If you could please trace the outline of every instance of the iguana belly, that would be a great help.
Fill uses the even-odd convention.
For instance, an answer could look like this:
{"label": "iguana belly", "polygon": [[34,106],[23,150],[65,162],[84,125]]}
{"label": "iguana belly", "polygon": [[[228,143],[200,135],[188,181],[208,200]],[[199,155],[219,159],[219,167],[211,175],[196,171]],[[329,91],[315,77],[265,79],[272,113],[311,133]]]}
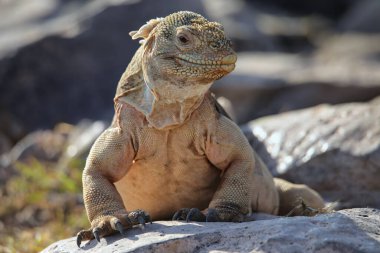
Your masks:
{"label": "iguana belly", "polygon": [[195,207],[201,210],[207,208],[218,185],[220,172],[209,163],[206,158],[202,159],[187,160],[177,161],[178,159],[171,161],[166,160],[165,162],[157,161],[162,159],[141,160],[137,160],[130,169],[124,178],[123,178],[115,184],[119,193],[122,197],[125,207],[129,211],[141,209],[149,213],[153,220],[164,219],[170,219],[176,211],[182,208],[190,208]]}

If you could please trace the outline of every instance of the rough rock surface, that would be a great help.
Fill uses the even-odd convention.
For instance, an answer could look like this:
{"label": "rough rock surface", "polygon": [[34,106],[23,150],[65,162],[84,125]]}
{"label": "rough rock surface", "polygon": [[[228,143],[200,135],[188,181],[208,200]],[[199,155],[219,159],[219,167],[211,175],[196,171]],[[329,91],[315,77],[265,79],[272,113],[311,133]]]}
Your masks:
{"label": "rough rock surface", "polygon": [[283,218],[242,223],[186,223],[170,221],[160,221],[147,226],[143,232],[137,228],[129,231],[127,236],[116,235],[102,239],[99,244],[94,240],[83,244],[80,250],[76,244],[76,238],[71,238],[54,243],[41,252],[43,253],[86,252],[112,252],[116,253],[133,252],[280,252],[284,253],[327,252],[361,252],[372,253],[379,252],[380,244],[380,210],[372,209],[351,209],[329,214],[312,217],[301,217]]}
{"label": "rough rock surface", "polygon": [[265,117],[251,122],[244,127],[244,131],[250,140],[253,147],[259,153],[274,175],[287,179],[294,182],[307,184],[321,193],[327,199],[331,201],[339,201],[342,207],[363,207],[370,206],[380,208],[380,97],[369,103],[351,103],[334,106],[322,105],[307,109],[285,113],[274,116]]}

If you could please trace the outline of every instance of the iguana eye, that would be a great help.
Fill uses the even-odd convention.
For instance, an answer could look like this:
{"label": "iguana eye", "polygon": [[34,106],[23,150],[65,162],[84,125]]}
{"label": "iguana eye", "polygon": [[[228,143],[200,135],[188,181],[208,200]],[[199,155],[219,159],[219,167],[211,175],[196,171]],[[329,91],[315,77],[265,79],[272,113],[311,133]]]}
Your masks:
{"label": "iguana eye", "polygon": [[180,35],[179,34],[178,39],[182,44],[186,44],[190,41],[189,40],[186,36],[182,35]]}
{"label": "iguana eye", "polygon": [[211,42],[210,45],[210,47],[214,49],[218,49],[220,47],[220,43],[216,42]]}

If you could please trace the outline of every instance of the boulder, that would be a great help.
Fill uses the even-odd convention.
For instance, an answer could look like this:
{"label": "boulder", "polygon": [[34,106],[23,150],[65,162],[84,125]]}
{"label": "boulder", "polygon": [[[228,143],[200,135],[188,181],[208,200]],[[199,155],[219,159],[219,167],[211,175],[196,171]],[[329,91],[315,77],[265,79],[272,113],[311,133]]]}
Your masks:
{"label": "boulder", "polygon": [[380,2],[376,0],[365,0],[363,1],[356,1],[356,3],[352,5],[342,18],[340,22],[338,23],[338,27],[341,31],[346,32],[369,33],[380,33],[380,18],[378,14],[380,10]]}
{"label": "boulder", "polygon": [[144,232],[137,228],[131,229],[127,236],[115,235],[101,239],[100,244],[93,240],[89,242],[83,242],[81,248],[77,247],[75,237],[53,243],[41,252],[46,253],[81,252],[85,251],[122,253],[131,252],[281,252],[285,253],[330,252],[362,252],[373,253],[378,252],[380,245],[380,210],[372,209],[351,209],[312,217],[291,217],[240,223],[188,223],[172,221],[159,221],[147,226]]}
{"label": "boulder", "polygon": [[9,139],[6,135],[1,132],[0,133],[0,156],[4,153],[10,150],[11,148],[11,143]]}
{"label": "boulder", "polygon": [[319,192],[329,201],[338,201],[341,207],[380,207],[380,97],[369,103],[351,103],[333,106],[329,105],[321,105],[307,109],[284,113],[278,115],[265,117],[253,121],[242,127],[245,133],[254,148],[259,154],[275,176],[281,177],[296,183],[305,183]]}
{"label": "boulder", "polygon": [[357,0],[336,0],[332,1],[326,0],[315,0],[311,1],[293,0],[245,0],[248,2],[255,5],[262,4],[260,5],[266,4],[268,9],[279,9],[286,13],[290,14],[292,16],[306,16],[308,15],[323,16],[327,17],[331,19],[336,19],[340,17],[347,11],[347,9],[351,8],[354,3],[359,2],[364,2]]}

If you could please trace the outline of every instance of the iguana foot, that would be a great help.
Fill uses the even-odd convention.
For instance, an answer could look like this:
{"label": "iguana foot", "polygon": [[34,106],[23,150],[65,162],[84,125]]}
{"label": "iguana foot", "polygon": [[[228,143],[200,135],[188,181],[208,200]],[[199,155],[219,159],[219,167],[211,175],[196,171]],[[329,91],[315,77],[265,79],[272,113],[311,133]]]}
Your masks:
{"label": "iguana foot", "polygon": [[187,222],[193,221],[202,222],[240,222],[244,221],[245,215],[238,211],[232,208],[227,208],[224,207],[220,208],[209,208],[203,212],[196,208],[185,208],[181,209],[174,214],[172,220],[183,220]]}
{"label": "iguana foot", "polygon": [[77,244],[79,248],[81,243],[81,242],[85,240],[91,240],[95,238],[99,243],[101,238],[110,235],[119,231],[122,235],[126,235],[126,229],[133,227],[135,225],[139,225],[143,230],[146,222],[151,222],[150,216],[145,212],[141,210],[137,210],[132,212],[116,215],[112,215],[104,216],[99,219],[93,220],[91,229],[85,230],[80,231],[77,235]]}

